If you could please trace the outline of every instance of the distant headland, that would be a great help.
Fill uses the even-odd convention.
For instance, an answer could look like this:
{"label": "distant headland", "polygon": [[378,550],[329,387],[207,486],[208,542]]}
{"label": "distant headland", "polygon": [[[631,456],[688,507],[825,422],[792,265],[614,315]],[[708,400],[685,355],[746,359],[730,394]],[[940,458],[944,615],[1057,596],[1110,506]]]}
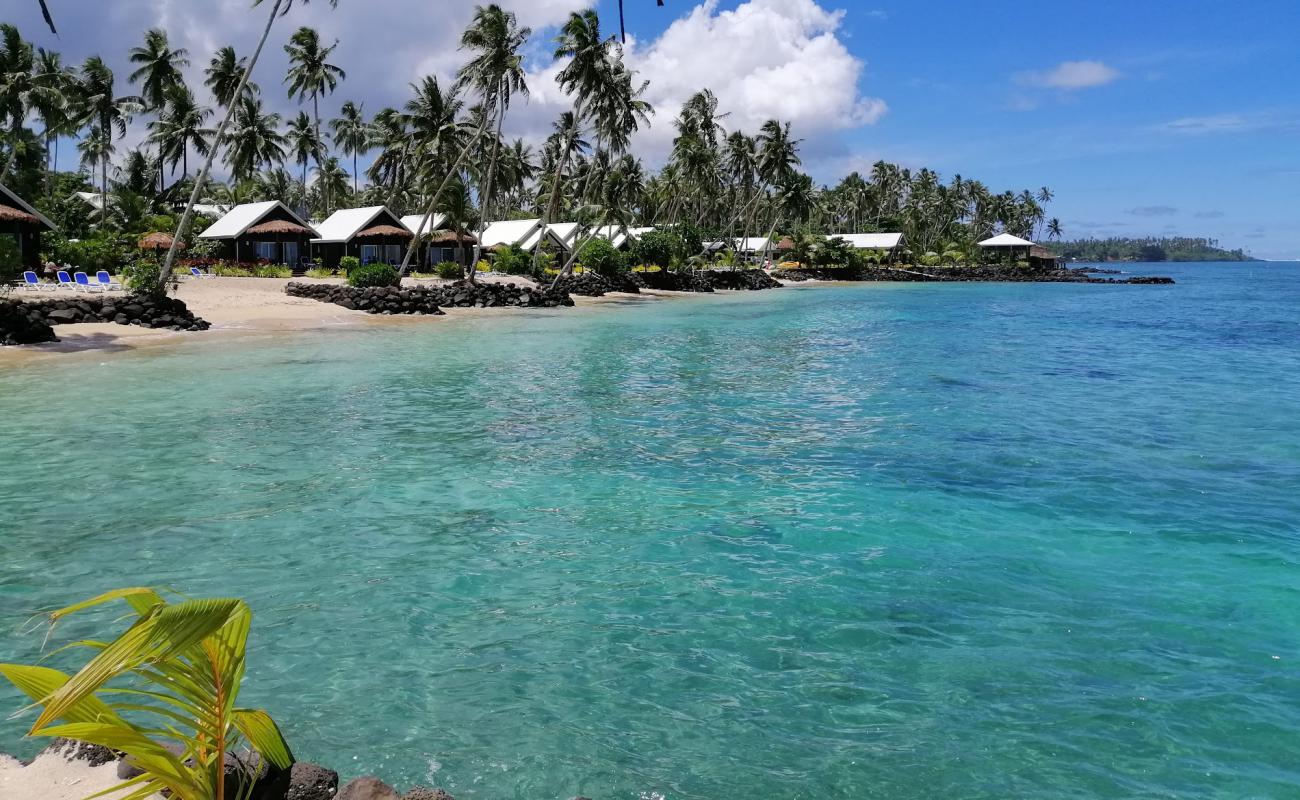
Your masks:
{"label": "distant headland", "polygon": [[1259,260],[1245,253],[1240,248],[1231,250],[1220,247],[1218,240],[1208,238],[1174,237],[1124,238],[1117,237],[1101,239],[1094,238],[1052,242],[1046,246],[1056,254],[1070,261],[1093,262],[1163,262],[1234,262]]}

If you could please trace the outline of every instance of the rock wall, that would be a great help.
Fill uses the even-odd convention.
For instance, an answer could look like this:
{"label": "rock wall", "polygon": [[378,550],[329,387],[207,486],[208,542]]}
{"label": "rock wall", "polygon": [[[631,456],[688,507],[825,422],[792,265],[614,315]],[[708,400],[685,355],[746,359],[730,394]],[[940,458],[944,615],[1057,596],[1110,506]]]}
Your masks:
{"label": "rock wall", "polygon": [[617,276],[603,276],[593,273],[574,274],[560,279],[557,283],[557,288],[571,294],[596,297],[602,296],[608,292],[637,293],[646,285],[639,273],[628,272]]}
{"label": "rock wall", "polygon": [[291,282],[285,290],[288,295],[309,298],[375,314],[416,314],[435,315],[444,313],[441,307],[553,307],[574,305],[567,292],[542,287],[536,288],[509,283],[459,282],[439,286],[357,288],[335,284]]}
{"label": "rock wall", "polygon": [[710,281],[699,272],[683,271],[670,271],[662,270],[657,272],[649,272],[637,273],[643,280],[647,288],[664,291],[701,292],[714,292],[713,286]]}
{"label": "rock wall", "polygon": [[52,326],[67,324],[99,322],[181,331],[199,331],[208,329],[210,324],[192,313],[183,302],[175,298],[140,295],[100,295],[38,300],[0,300],[0,344],[25,344],[57,341]]}
{"label": "rock wall", "polygon": [[714,289],[739,290],[759,290],[779,288],[783,285],[771,277],[765,271],[758,269],[742,269],[738,270],[709,270],[702,273]]}

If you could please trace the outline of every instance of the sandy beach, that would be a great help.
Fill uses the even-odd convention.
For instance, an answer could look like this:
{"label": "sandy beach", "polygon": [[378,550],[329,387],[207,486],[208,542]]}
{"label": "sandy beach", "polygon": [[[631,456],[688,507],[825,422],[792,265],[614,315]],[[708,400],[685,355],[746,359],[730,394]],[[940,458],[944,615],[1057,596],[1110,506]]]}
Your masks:
{"label": "sandy beach", "polygon": [[0,753],[0,798],[7,800],[82,800],[93,795],[110,800],[117,800],[131,794],[132,788],[98,795],[122,782],[117,775],[117,761],[96,765],[83,758],[70,757],[63,753],[48,749],[40,753],[28,766],[12,756]]}
{"label": "sandy beach", "polygon": [[[458,317],[517,313],[516,309],[445,308],[446,316],[383,316],[284,294],[289,279],[225,277],[182,281],[173,295],[184,302],[194,313],[212,323],[212,329],[202,333],[159,330],[109,323],[79,323],[55,327],[60,342],[0,348],[0,367],[64,353],[88,351],[100,353],[118,352],[174,343],[199,337],[210,338],[241,333],[289,332],[383,324],[443,324]],[[640,295],[612,293],[602,297],[572,296],[578,306],[635,300],[650,301],[689,293],[644,290]],[[527,278],[494,274],[480,275],[479,281],[536,285]],[[406,278],[404,286],[437,285],[447,281]],[[57,295],[14,293],[12,299],[49,299]],[[294,281],[342,284],[342,279],[319,279],[299,278]],[[59,294],[65,298],[79,295]]]}

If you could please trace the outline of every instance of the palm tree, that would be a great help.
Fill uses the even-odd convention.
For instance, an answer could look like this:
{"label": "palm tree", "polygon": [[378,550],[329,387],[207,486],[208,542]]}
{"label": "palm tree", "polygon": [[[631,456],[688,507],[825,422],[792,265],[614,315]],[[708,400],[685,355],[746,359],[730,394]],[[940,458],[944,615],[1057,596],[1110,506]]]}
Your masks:
{"label": "palm tree", "polygon": [[306,216],[307,171],[310,160],[320,152],[321,145],[315,128],[305,112],[300,111],[296,117],[289,122],[285,139],[296,163],[301,166],[304,203],[302,210]]}
{"label": "palm tree", "polygon": [[282,163],[285,157],[285,137],[278,132],[281,116],[277,113],[264,113],[260,99],[245,96],[236,106],[235,120],[225,140],[227,147],[227,158],[232,174],[237,180],[250,178],[262,169]]}
{"label": "palm tree", "polygon": [[209,109],[198,105],[192,92],[184,86],[176,86],[170,91],[168,99],[157,120],[150,123],[151,132],[149,140],[158,144],[160,161],[165,160],[174,170],[178,161],[182,166],[182,178],[188,177],[188,152],[192,147],[200,156],[206,156],[211,148],[213,130],[205,127],[204,123],[213,112]]}
{"label": "palm tree", "polygon": [[86,59],[79,71],[77,97],[81,120],[90,126],[90,135],[81,150],[83,159],[99,166],[101,177],[101,210],[106,210],[108,205],[107,168],[114,148],[113,139],[125,136],[128,119],[142,106],[140,98],[132,96],[116,96],[114,74],[97,55]]}
{"label": "palm tree", "polygon": [[[319,95],[335,90],[340,80],[345,79],[346,73],[341,68],[326,61],[338,45],[338,41],[327,47],[322,47],[317,31],[305,26],[298,29],[284,48],[289,57],[291,66],[284,81],[289,85],[288,93],[291,98],[296,95],[299,102],[308,97],[312,99],[314,125],[318,148],[313,155],[318,167],[323,157],[319,107]],[[329,214],[329,199],[325,197],[325,213]]]}
{"label": "palm tree", "polygon": [[347,154],[351,154],[353,161],[353,194],[357,193],[357,156],[369,152],[371,129],[365,119],[361,106],[347,100],[340,109],[340,116],[330,122],[334,144]]}
{"label": "palm tree", "polygon": [[4,165],[0,170],[0,179],[5,175],[20,149],[20,131],[28,114],[33,94],[38,89],[34,73],[35,58],[32,46],[22,38],[17,28],[9,23],[0,23],[0,124],[6,124],[7,155]]}
{"label": "palm tree", "polygon": [[[527,96],[528,92],[520,52],[531,34],[531,28],[519,28],[514,14],[493,3],[485,7],[477,7],[473,23],[463,32],[460,48],[475,54],[458,73],[457,85],[474,87],[483,99],[485,110],[495,116],[495,134],[488,159],[486,179],[480,189],[479,204],[482,210],[478,235],[481,240],[491,202],[494,178],[504,117],[512,96],[517,93]],[[473,261],[477,262],[482,246],[476,240]],[[476,277],[472,269],[469,275],[471,283]]]}
{"label": "palm tree", "polygon": [[349,191],[348,181],[349,175],[342,167],[337,157],[327,157],[323,163],[316,169],[316,187],[319,194],[330,197],[345,197]]}
{"label": "palm tree", "polygon": [[148,110],[159,110],[166,102],[174,89],[183,85],[182,68],[189,66],[188,52],[183,48],[171,49],[167,35],[162,29],[154,28],[146,32],[143,45],[131,49],[128,60],[139,67],[129,75],[129,83],[142,82],[141,95]]}
{"label": "palm tree", "polygon": [[[230,107],[240,86],[247,68],[246,59],[238,57],[233,47],[225,46],[218,50],[205,70],[205,85],[209,88],[218,104],[224,108]],[[244,94],[256,94],[260,91],[256,83],[249,81],[244,84]]]}
{"label": "palm tree", "polygon": [[[163,292],[170,279],[178,244],[187,233],[193,214],[193,208],[205,186],[218,148],[214,147],[207,157],[195,182],[164,262],[155,288],[156,292]],[[254,68],[277,17],[291,9],[294,0],[274,0],[257,46],[244,71],[239,84],[231,94],[231,98],[236,98],[244,95]],[[223,141],[226,130],[234,114],[236,104],[232,102],[227,107],[226,113],[216,131],[214,139],[219,144]],[[253,0],[253,6],[260,5],[263,0]],[[337,0],[329,0],[331,7],[337,6]],[[305,4],[310,0],[301,0]]]}
{"label": "palm tree", "polygon": [[1063,234],[1062,227],[1059,218],[1051,218],[1047,223],[1047,231],[1050,239],[1059,240]]}
{"label": "palm tree", "polygon": [[36,86],[30,101],[32,109],[42,124],[46,155],[46,181],[47,203],[52,203],[53,178],[58,166],[58,138],[75,134],[77,126],[72,113],[76,103],[76,84],[73,74],[63,64],[59,53],[41,48],[37,50],[33,73],[33,81]]}

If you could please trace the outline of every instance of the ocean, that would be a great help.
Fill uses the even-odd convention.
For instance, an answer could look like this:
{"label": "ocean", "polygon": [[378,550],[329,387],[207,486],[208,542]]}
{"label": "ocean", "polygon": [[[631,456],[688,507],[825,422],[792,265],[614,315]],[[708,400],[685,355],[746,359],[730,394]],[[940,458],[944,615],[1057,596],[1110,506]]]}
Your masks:
{"label": "ocean", "polygon": [[[114,587],[140,584],[249,600],[256,615],[242,704],[267,707],[301,759],[326,764],[348,778],[373,772],[401,789],[424,783],[464,798],[973,798],[1296,797],[1300,780],[1300,264],[1124,265],[1132,272],[1173,275],[1176,286],[1037,284],[828,285],[264,336],[195,336],[176,346],[61,357],[0,371],[0,660],[37,660],[45,632],[31,616]],[[41,745],[21,737],[32,717],[0,718],[0,750],[30,757]],[[61,625],[51,645],[116,629],[111,611]],[[21,708],[20,695],[3,686],[0,713]]]}

